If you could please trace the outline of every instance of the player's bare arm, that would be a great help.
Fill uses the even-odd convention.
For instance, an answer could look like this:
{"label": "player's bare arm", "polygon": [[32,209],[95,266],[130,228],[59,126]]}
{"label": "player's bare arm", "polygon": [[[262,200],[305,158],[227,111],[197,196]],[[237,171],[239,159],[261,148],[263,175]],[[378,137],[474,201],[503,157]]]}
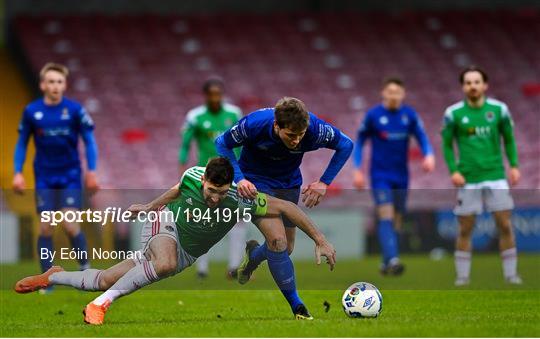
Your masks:
{"label": "player's bare arm", "polygon": [[283,215],[290,219],[294,223],[315,242],[315,253],[317,264],[320,264],[322,256],[326,257],[331,270],[333,270],[336,260],[336,252],[332,244],[328,242],[324,235],[316,226],[310,218],[294,203],[269,196],[267,196],[267,211],[265,217],[276,217]]}
{"label": "player's bare arm", "polygon": [[145,212],[157,210],[160,207],[167,204],[180,197],[181,193],[179,187],[180,184],[177,184],[171,188],[158,197],[152,201],[146,204],[133,204],[127,209],[134,214],[134,216],[141,212]]}

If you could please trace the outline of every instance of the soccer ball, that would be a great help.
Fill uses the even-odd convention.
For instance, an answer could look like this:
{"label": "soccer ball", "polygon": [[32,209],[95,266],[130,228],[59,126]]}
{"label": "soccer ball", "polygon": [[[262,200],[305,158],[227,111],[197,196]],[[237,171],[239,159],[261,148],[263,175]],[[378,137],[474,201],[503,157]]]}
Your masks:
{"label": "soccer ball", "polygon": [[349,317],[357,318],[368,317],[376,317],[382,312],[382,303],[383,301],[382,296],[378,289],[372,284],[365,282],[358,282],[351,285],[344,293],[342,297],[342,303],[344,311]]}

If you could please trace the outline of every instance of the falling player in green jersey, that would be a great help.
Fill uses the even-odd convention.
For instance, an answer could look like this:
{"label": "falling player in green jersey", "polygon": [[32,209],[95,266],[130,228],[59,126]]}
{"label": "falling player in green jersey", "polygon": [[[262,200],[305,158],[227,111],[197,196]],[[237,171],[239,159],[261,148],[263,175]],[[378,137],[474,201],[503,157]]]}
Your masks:
{"label": "falling player in green jersey", "polygon": [[[222,80],[218,78],[211,78],[203,83],[202,91],[204,96],[205,104],[194,108],[187,113],[185,122],[182,128],[182,142],[179,153],[180,173],[184,173],[187,165],[191,143],[195,140],[197,147],[197,166],[205,166],[210,158],[217,156],[217,154],[214,142],[217,137],[239,121],[242,116],[241,108],[224,102],[223,98],[224,92],[224,84]],[[229,252],[227,276],[235,279],[237,268],[242,259],[247,228],[247,223],[243,222],[239,222],[229,233],[228,237],[229,243]],[[198,278],[204,278],[208,275],[209,267],[207,254],[198,259],[196,264]]]}
{"label": "falling player in green jersey", "polygon": [[[520,175],[516,143],[514,138],[512,117],[506,103],[485,96],[488,86],[488,78],[485,72],[476,67],[469,67],[461,73],[460,80],[466,99],[446,108],[442,133],[442,144],[444,156],[450,172],[452,183],[459,188],[456,207],[453,212],[458,216],[459,230],[456,242],[455,263],[457,276],[455,284],[461,286],[469,284],[472,245],[471,241],[476,215],[482,213],[484,203],[487,210],[492,213],[500,233],[499,243],[505,280],[513,284],[521,284],[522,281],[517,272],[517,251],[511,221],[511,212],[514,206],[505,173],[501,144],[502,138],[510,167],[509,180],[511,185],[515,185],[519,181]],[[456,164],[454,153],[454,139],[459,152],[459,159]]]}
{"label": "falling player in green jersey", "polygon": [[[206,167],[194,167],[187,170],[183,175],[179,183],[148,204],[133,204],[129,209],[132,213],[140,215],[158,210],[160,218],[154,222],[147,222],[143,227],[141,237],[142,249],[141,254],[133,259],[127,259],[105,270],[89,269],[84,271],[66,272],[59,265],[42,274],[25,278],[16,283],[15,290],[19,293],[27,293],[54,285],[65,285],[88,291],[106,291],[84,307],[84,321],[90,324],[97,325],[103,324],[105,315],[112,302],[145,286],[181,272],[195,262],[197,258],[205,253],[227,233],[240,218],[246,220],[254,217],[281,220],[281,216],[289,218],[315,242],[315,254],[318,265],[323,255],[332,269],[335,263],[335,250],[313,223],[295,204],[260,193],[252,200],[237,197],[236,187],[232,183],[235,170],[226,158],[215,158],[210,160]],[[295,313],[297,319],[311,319]]]}

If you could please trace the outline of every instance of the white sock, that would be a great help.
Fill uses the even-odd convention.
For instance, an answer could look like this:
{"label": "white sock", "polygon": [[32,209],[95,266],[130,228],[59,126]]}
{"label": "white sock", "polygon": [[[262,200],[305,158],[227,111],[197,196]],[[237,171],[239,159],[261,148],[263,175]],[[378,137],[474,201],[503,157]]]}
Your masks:
{"label": "white sock", "polygon": [[469,279],[471,266],[471,252],[463,251],[456,250],[454,254],[455,256],[455,266],[456,270],[457,278],[462,279]]}
{"label": "white sock", "polygon": [[511,248],[500,252],[502,260],[503,272],[505,278],[509,278],[517,276],[517,252],[516,248]]}
{"label": "white sock", "polygon": [[52,274],[49,278],[50,282],[56,285],[62,285],[71,286],[77,289],[87,291],[99,291],[99,278],[101,274],[102,270],[92,269],[88,269],[83,271],[65,272],[59,272]]}
{"label": "white sock", "polygon": [[118,298],[131,293],[147,285],[159,280],[154,268],[153,263],[144,259],[136,262],[136,266],[127,272],[112,286],[106,291],[94,300],[93,303],[97,305],[101,305],[108,301],[112,302]]}
{"label": "white sock", "polygon": [[243,256],[245,252],[245,247],[247,228],[247,223],[243,222],[239,222],[233,227],[229,233],[229,254],[228,269],[236,269],[240,264],[242,260]]}
{"label": "white sock", "polygon": [[198,274],[199,273],[203,273],[208,274],[209,270],[209,264],[208,253],[205,254],[197,258],[196,265]]}

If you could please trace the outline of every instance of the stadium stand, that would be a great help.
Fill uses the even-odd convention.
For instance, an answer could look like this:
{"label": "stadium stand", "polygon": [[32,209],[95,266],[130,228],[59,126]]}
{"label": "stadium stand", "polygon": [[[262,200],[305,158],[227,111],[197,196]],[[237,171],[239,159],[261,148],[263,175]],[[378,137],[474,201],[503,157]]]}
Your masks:
{"label": "stadium stand", "polygon": [[[384,14],[298,14],[194,16],[114,16],[20,17],[15,20],[14,31],[34,73],[47,61],[65,62],[72,71],[70,95],[84,102],[96,122],[96,134],[100,149],[99,173],[105,188],[165,188],[177,179],[177,155],[180,127],[189,108],[200,104],[200,84],[210,75],[218,74],[226,79],[228,96],[246,112],[261,106],[271,106],[281,96],[287,95],[302,98],[312,111],[337,125],[354,139],[359,122],[368,107],[379,102],[379,87],[383,76],[400,75],[407,81],[408,102],[420,112],[437,153],[438,169],[432,174],[422,176],[418,160],[411,164],[412,188],[445,188],[451,185],[440,152],[439,132],[444,108],[462,98],[457,76],[460,68],[472,63],[480,65],[490,73],[491,95],[508,103],[514,117],[523,175],[522,188],[540,188],[540,124],[537,115],[540,104],[540,50],[536,47],[540,37],[540,11],[492,11]],[[305,180],[315,179],[332,152],[308,156],[303,166]],[[336,179],[336,187],[351,188],[351,164]],[[411,157],[418,159],[418,151],[412,150]]]}

